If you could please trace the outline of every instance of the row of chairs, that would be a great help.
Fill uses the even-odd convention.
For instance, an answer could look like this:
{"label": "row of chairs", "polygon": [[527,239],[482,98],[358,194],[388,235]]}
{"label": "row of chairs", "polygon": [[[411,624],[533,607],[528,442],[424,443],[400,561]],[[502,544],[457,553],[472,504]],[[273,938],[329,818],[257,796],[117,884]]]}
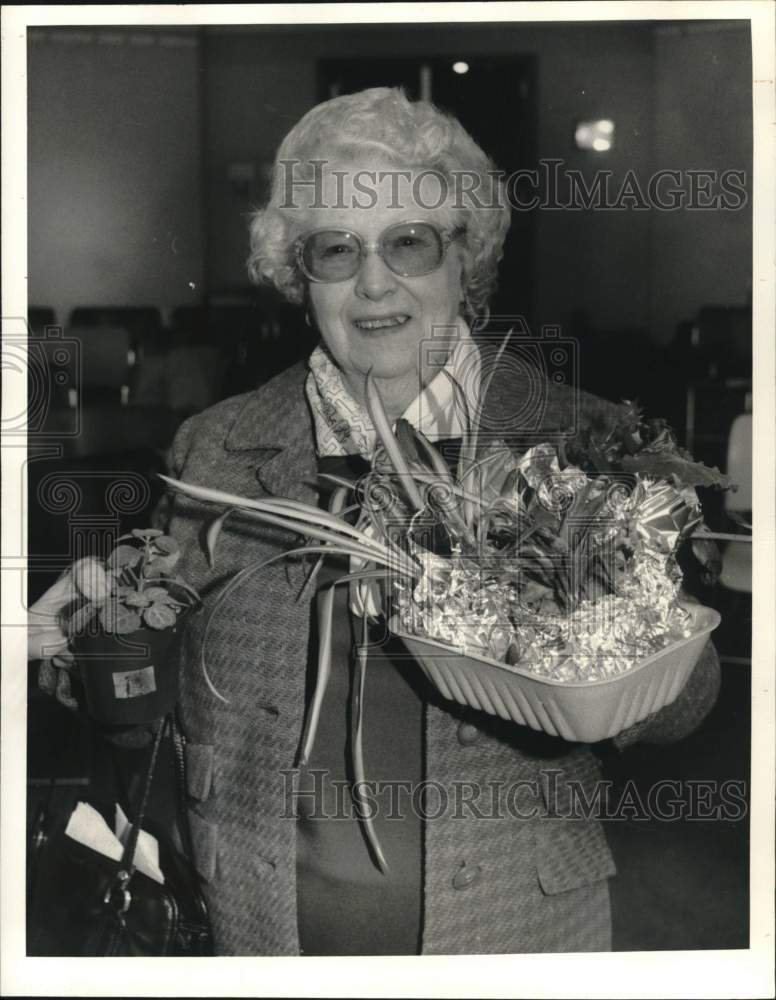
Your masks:
{"label": "row of chairs", "polygon": [[28,322],[33,336],[43,336],[47,328],[60,324],[84,328],[105,327],[122,328],[128,332],[134,349],[151,353],[160,353],[172,346],[183,346],[217,340],[231,345],[245,339],[271,340],[301,332],[304,324],[300,310],[283,302],[275,296],[259,295],[250,298],[242,296],[217,300],[204,305],[187,305],[174,308],[167,324],[158,306],[100,306],[78,307],[71,310],[65,322],[48,306],[31,306],[28,311]]}
{"label": "row of chairs", "polygon": [[27,314],[31,337],[43,366],[49,370],[55,408],[79,406],[86,400],[103,405],[130,406],[162,406],[184,415],[201,409],[226,396],[256,387],[311,350],[311,332],[296,309],[277,303],[240,302],[180,307],[173,311],[169,325],[164,326],[160,310],[154,307],[79,307],[71,311],[66,327],[58,327],[52,308],[32,307]]}

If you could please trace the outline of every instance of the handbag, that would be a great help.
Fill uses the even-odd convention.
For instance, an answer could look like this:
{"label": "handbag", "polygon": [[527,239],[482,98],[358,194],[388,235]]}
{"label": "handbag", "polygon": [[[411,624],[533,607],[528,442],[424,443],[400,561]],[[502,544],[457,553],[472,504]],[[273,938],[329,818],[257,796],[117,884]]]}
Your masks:
{"label": "handbag", "polygon": [[[119,860],[112,859],[64,834],[67,820],[61,818],[49,832],[38,831],[28,867],[27,902],[27,956],[204,956],[213,954],[213,940],[205,902],[194,863],[186,805],[184,741],[173,714],[168,714],[158,724],[137,810]],[[180,834],[186,855],[177,850],[167,832],[144,816],[162,738],[168,728],[172,739]],[[163,885],[136,869],[134,862],[141,828],[155,836],[159,846],[159,866],[165,878]]]}

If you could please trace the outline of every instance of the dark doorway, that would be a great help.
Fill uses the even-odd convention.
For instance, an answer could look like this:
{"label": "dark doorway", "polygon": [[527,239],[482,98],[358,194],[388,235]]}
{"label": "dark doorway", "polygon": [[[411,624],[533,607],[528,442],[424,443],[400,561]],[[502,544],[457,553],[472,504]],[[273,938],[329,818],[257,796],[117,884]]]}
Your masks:
{"label": "dark doorway", "polygon": [[[460,56],[321,60],[318,69],[319,100],[376,86],[402,86],[411,99],[425,98],[455,115],[471,135],[506,175],[535,163],[535,59],[529,56],[467,56],[464,49]],[[513,211],[511,227],[500,267],[498,289],[491,305],[492,313],[500,315],[519,314],[531,318],[532,312],[534,216],[532,212]]]}

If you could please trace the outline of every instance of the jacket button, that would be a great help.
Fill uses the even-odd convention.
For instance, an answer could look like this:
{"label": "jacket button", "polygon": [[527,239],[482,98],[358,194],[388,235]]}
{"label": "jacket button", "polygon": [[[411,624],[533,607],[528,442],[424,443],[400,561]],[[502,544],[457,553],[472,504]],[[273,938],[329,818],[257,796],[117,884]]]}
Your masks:
{"label": "jacket button", "polygon": [[482,872],[481,866],[477,865],[472,867],[462,863],[458,871],[453,878],[452,883],[455,890],[463,890],[467,889],[477,882],[481,878]]}
{"label": "jacket button", "polygon": [[473,744],[480,738],[480,732],[478,728],[472,724],[467,722],[462,722],[459,726],[457,732],[457,737],[460,744],[464,746],[468,746]]}

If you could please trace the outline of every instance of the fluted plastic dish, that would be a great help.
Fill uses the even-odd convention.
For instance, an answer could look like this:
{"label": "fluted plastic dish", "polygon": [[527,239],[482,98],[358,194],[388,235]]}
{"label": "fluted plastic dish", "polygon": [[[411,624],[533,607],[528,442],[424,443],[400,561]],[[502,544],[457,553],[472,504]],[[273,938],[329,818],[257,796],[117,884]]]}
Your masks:
{"label": "fluted plastic dish", "polygon": [[395,617],[388,626],[417,661],[431,682],[445,698],[473,708],[571,741],[591,743],[613,736],[674,701],[681,691],[698,660],[710,633],[720,624],[720,615],[714,609],[690,603],[686,608],[692,616],[692,634],[669,645],[617,676],[594,681],[569,682],[547,679],[526,669],[476,655],[436,641],[402,631]]}

